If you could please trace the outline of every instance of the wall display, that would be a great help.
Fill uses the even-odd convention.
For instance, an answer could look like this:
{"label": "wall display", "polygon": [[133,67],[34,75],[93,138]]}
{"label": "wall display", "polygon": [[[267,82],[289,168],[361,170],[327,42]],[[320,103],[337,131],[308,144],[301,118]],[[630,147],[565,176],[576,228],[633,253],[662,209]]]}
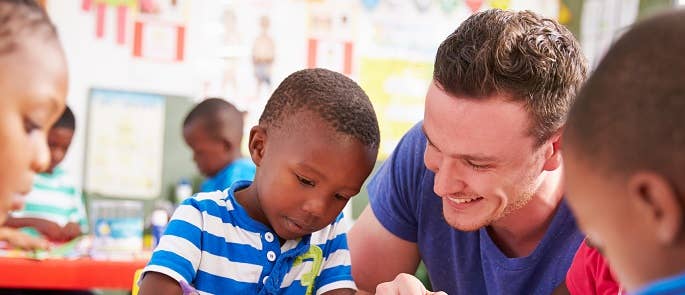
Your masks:
{"label": "wall display", "polygon": [[115,197],[149,199],[159,196],[161,189],[165,101],[162,95],[104,89],[91,89],[87,126],[86,157],[84,188],[87,193]]}

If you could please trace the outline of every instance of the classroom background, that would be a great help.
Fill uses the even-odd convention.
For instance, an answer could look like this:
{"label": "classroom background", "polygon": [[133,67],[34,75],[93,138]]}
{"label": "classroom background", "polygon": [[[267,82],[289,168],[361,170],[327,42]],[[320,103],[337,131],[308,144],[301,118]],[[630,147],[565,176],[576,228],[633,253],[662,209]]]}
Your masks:
{"label": "classroom background", "polygon": [[[590,65],[594,66],[612,41],[630,24],[655,12],[685,4],[685,0],[195,0],[43,0],[42,4],[56,25],[67,56],[70,75],[67,103],[75,113],[77,125],[75,137],[62,165],[74,178],[77,186],[83,190],[91,221],[95,213],[92,205],[99,200],[114,202],[138,202],[141,206],[131,212],[147,217],[157,208],[173,205],[189,194],[188,185],[196,192],[202,179],[194,165],[191,152],[184,142],[181,131],[183,119],[192,106],[206,97],[222,97],[246,112],[246,131],[255,124],[266,101],[273,90],[288,74],[303,68],[322,67],[344,73],[359,83],[371,99],[378,114],[382,137],[378,163],[387,158],[403,134],[423,117],[423,100],[432,75],[432,63],[439,43],[473,12],[490,8],[522,10],[528,9],[557,20],[569,27],[581,43]],[[346,210],[356,217],[367,202],[363,191]]]}

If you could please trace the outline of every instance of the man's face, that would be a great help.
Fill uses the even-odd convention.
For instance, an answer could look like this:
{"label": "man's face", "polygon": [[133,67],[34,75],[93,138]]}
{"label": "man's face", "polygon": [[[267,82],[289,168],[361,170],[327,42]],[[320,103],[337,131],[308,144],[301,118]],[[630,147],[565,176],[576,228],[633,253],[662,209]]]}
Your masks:
{"label": "man's face", "polygon": [[527,204],[538,189],[545,160],[540,148],[534,149],[534,139],[528,132],[530,126],[529,115],[521,103],[507,101],[506,97],[497,96],[481,99],[469,99],[454,97],[443,91],[437,84],[433,83],[429,88],[426,99],[426,105],[423,128],[428,140],[424,156],[425,166],[435,173],[434,192],[443,199],[443,212],[446,222],[456,229],[467,231],[472,231],[491,224]]}

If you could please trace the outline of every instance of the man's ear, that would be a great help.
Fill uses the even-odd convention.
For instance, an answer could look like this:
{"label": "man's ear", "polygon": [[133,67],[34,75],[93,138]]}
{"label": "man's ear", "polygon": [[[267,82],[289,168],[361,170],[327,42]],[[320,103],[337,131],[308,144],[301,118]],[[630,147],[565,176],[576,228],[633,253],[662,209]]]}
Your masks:
{"label": "man's ear", "polygon": [[265,151],[265,147],[267,138],[267,134],[266,129],[258,125],[251,128],[249,137],[249,141],[248,146],[251,157],[256,166],[260,166],[261,161],[263,157]]}
{"label": "man's ear", "polygon": [[661,175],[653,172],[645,171],[640,171],[629,177],[627,184],[628,194],[629,200],[637,205],[639,210],[637,211],[640,216],[636,216],[650,228],[652,228],[656,239],[663,245],[671,245],[680,241],[683,230],[683,212],[682,201],[675,188],[668,180]]}
{"label": "man's ear", "polygon": [[561,153],[561,145],[562,141],[563,127],[558,130],[545,142],[543,147],[541,147],[545,149],[545,163],[542,168],[547,171],[551,171],[555,170],[560,167],[563,162],[563,159]]}

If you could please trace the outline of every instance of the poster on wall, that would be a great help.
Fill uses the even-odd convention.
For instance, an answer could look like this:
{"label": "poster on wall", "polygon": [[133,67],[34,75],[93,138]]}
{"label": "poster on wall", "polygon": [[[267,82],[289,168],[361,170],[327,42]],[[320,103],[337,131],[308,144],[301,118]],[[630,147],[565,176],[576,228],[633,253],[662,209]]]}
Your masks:
{"label": "poster on wall", "polygon": [[322,3],[310,5],[309,14],[307,20],[307,67],[312,68],[319,67],[339,72],[348,75],[352,75],[353,70],[354,44],[356,33],[357,20],[355,16],[355,8],[351,5],[342,5],[338,3],[330,3],[322,2]]}
{"label": "poster on wall", "polygon": [[135,22],[134,31],[133,57],[144,58],[157,61],[178,62],[183,61],[184,57],[185,31],[185,26],[177,24],[153,21],[143,21],[139,20]]}
{"label": "poster on wall", "polygon": [[269,96],[274,86],[274,72],[275,64],[279,62],[277,57],[279,49],[276,39],[275,32],[280,29],[274,23],[272,5],[271,1],[257,2],[235,1],[218,2],[206,2],[206,19],[198,31],[199,39],[203,46],[197,49],[197,56],[202,56],[195,62],[197,69],[196,76],[200,77],[201,83],[198,88],[198,97],[222,97],[234,104],[237,108],[249,112]]}
{"label": "poster on wall", "polygon": [[389,156],[403,135],[413,126],[423,118],[425,94],[432,77],[432,62],[411,61],[399,59],[361,58],[359,83],[371,99],[377,114],[381,133],[381,145],[379,151],[379,160],[384,160]]}
{"label": "poster on wall", "polygon": [[165,102],[164,96],[153,94],[101,89],[91,89],[86,145],[86,161],[84,186],[86,193],[115,197],[149,199],[157,197],[160,193],[161,189]]}

